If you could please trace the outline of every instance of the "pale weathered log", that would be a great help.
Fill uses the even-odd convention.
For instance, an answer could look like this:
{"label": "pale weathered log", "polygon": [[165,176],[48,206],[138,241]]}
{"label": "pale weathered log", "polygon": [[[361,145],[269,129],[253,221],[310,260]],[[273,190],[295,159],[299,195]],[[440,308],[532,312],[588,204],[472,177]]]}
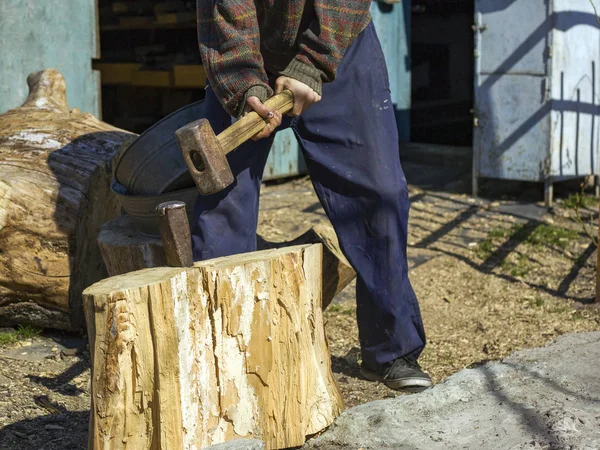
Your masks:
{"label": "pale weathered log", "polygon": [[[126,215],[104,224],[101,228],[98,240],[102,254],[110,276],[118,275],[146,268],[159,267],[167,265],[160,238],[143,235],[136,230],[132,220]],[[324,309],[330,304],[334,297],[350,283],[357,275],[346,259],[340,249],[336,234],[330,225],[319,224],[297,238],[287,242],[270,242],[257,235],[257,246],[259,250],[279,248],[314,243],[323,243],[322,305]]]}
{"label": "pale weathered log", "polygon": [[92,360],[92,393],[90,449],[198,449],[229,440],[244,438],[262,438],[269,450],[303,445],[306,437],[326,428],[342,410],[341,396],[332,375],[321,310],[321,244],[249,253],[206,261],[189,268],[161,268],[147,269],[106,279],[86,289],[84,298]]}
{"label": "pale weathered log", "polygon": [[100,121],[92,115],[68,108],[64,77],[54,69],[31,74],[27,79],[31,93],[22,106],[0,115],[0,326],[28,323],[43,327],[66,329],[79,329],[85,325],[80,296],[83,288],[105,277],[106,273],[95,237],[101,224],[117,216],[119,209],[116,199],[109,189],[113,160],[124,140],[131,139],[132,135]]}

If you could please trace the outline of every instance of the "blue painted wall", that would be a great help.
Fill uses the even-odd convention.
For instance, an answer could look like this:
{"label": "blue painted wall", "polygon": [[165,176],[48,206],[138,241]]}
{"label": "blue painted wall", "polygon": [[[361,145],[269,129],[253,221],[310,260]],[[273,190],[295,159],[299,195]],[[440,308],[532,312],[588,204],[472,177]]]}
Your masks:
{"label": "blue painted wall", "polygon": [[100,112],[99,87],[99,76],[91,70],[91,61],[97,51],[96,11],[95,0],[0,0],[0,113],[21,105],[28,94],[26,79],[29,74],[47,68],[58,69],[65,77],[67,85],[67,96],[70,107],[75,107],[98,116]]}
{"label": "blue painted wall", "polygon": [[410,30],[411,0],[402,0],[398,3],[390,4],[379,2],[372,2],[371,13],[383,50],[388,68],[392,98],[395,107],[399,133],[400,142],[408,142],[410,138],[411,77],[410,62]]}
{"label": "blue painted wall", "polygon": [[[476,0],[475,22],[481,27],[476,34],[475,107],[478,125],[474,128],[474,191],[476,191],[478,177],[537,182],[548,182],[598,174],[600,170],[600,109],[599,105],[600,79],[596,73],[600,63],[600,26],[592,6],[588,0],[555,0],[551,2],[524,0],[501,1],[495,0]],[[506,33],[506,23],[513,24],[510,35]]]}

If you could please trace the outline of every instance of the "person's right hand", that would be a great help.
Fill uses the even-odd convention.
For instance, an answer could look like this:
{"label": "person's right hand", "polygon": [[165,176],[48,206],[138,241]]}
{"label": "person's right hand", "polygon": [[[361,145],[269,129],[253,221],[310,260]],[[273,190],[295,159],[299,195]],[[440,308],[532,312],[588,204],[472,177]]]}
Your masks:
{"label": "person's right hand", "polygon": [[269,137],[281,124],[282,120],[282,116],[281,112],[277,110],[273,111],[263,104],[258,97],[252,96],[246,100],[245,110],[241,117],[252,111],[254,111],[266,121],[267,125],[258,133],[251,138],[255,141]]}

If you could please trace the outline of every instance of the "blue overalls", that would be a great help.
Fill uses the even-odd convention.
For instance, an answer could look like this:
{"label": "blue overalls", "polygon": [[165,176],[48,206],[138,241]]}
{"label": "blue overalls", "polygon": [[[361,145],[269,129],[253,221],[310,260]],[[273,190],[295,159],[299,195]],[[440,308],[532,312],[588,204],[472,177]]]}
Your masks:
{"label": "blue overalls", "polygon": [[[406,180],[400,164],[398,138],[393,105],[391,101],[387,68],[374,26],[370,24],[357,38],[347,51],[338,69],[335,81],[323,85],[322,100],[297,118],[286,117],[282,126],[292,128],[300,144],[315,191],[338,236],[342,251],[357,272],[357,318],[363,361],[383,364],[403,356],[418,357],[425,345],[425,335],[418,303],[409,279],[406,254],[409,199]],[[274,136],[260,141],[250,141],[228,155],[228,160],[237,181],[225,191],[209,196],[199,196],[194,208],[194,220],[192,224],[193,253],[195,261],[235,254],[255,251],[260,187],[263,172]],[[233,119],[224,111],[212,90],[208,88],[205,102],[206,116],[217,134],[230,125]]]}

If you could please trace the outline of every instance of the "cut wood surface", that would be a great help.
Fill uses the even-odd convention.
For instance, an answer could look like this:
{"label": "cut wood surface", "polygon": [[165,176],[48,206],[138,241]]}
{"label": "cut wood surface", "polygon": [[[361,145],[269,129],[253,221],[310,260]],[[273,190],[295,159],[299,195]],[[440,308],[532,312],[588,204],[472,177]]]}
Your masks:
{"label": "cut wood surface", "polygon": [[202,262],[191,268],[161,268],[147,269],[106,279],[86,289],[84,298],[92,360],[92,393],[90,449],[183,449],[202,448],[229,440],[252,437],[262,439],[269,450],[303,445],[306,437],[326,428],[342,410],[341,397],[332,375],[321,310],[321,274],[322,246],[318,244],[250,253]]}
{"label": "cut wood surface", "polygon": [[42,327],[65,329],[79,329],[85,325],[80,295],[83,289],[107,275],[95,237],[101,224],[117,216],[119,211],[117,200],[109,191],[113,159],[124,141],[132,135],[100,121],[92,115],[69,109],[66,99],[66,84],[61,74],[53,69],[31,74],[28,78],[30,95],[22,106],[0,115],[0,326],[30,323]]}
{"label": "cut wood surface", "polygon": [[[132,221],[126,214],[104,224],[101,228],[98,239],[99,244],[109,275],[113,276],[135,271],[139,269],[166,266],[166,261],[160,238],[144,236],[136,230]],[[357,275],[340,250],[337,237],[331,225],[319,224],[295,239],[285,242],[270,242],[257,235],[257,244],[258,250],[281,248],[297,245],[316,243],[323,243],[322,305],[324,309],[330,304],[334,297],[350,283]]]}

